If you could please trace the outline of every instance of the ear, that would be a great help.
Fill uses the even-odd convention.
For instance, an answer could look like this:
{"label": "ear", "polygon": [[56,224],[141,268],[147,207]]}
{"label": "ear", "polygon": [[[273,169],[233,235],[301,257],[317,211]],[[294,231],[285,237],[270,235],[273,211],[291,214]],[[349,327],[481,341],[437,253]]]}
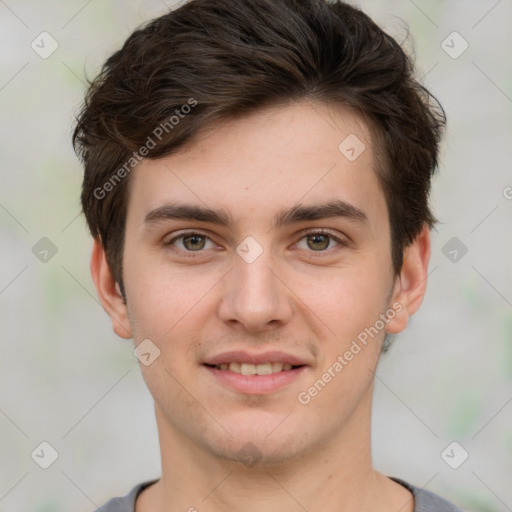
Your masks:
{"label": "ear", "polygon": [[111,319],[114,332],[119,336],[126,339],[132,338],[131,328],[127,312],[127,308],[118,286],[114,279],[110,268],[108,264],[106,254],[102,244],[99,240],[95,240],[91,256],[90,267],[92,278],[94,282],[97,293],[103,307]]}
{"label": "ear", "polygon": [[402,308],[394,308],[397,312],[394,318],[387,323],[386,332],[393,334],[403,331],[406,327],[410,316],[416,312],[421,304],[426,290],[428,270],[431,248],[429,227],[425,224],[420,232],[409,246],[404,251],[403,264],[399,274],[396,278],[391,304],[398,303]]}

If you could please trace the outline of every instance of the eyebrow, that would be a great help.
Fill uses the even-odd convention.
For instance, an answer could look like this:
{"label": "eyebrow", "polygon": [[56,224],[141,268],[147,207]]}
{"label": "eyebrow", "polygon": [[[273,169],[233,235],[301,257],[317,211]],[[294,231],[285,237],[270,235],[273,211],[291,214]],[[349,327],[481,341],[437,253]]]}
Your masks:
{"label": "eyebrow", "polygon": [[310,221],[340,217],[362,222],[367,223],[368,219],[365,213],[360,209],[351,204],[341,200],[334,200],[323,204],[308,206],[297,205],[288,210],[278,212],[273,222],[273,227],[280,227],[306,221]]}
{"label": "eyebrow", "polygon": [[[297,205],[289,209],[278,212],[272,222],[274,228],[287,226],[302,222],[341,217],[349,220],[367,223],[368,219],[365,213],[360,209],[342,200],[334,200],[326,203],[309,206]],[[192,220],[221,225],[232,229],[236,224],[232,216],[224,209],[213,210],[207,207],[176,203],[168,203],[149,211],[144,218],[144,225],[148,226],[166,220]]]}

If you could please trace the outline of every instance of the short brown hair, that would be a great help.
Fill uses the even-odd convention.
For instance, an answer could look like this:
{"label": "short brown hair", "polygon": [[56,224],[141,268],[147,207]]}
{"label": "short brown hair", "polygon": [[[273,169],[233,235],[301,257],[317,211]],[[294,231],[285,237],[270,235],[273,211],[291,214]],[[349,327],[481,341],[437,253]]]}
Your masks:
{"label": "short brown hair", "polygon": [[[141,155],[154,159],[168,155],[180,148],[208,124],[242,115],[267,106],[305,99],[346,106],[360,114],[371,126],[377,158],[376,169],[386,197],[391,229],[391,248],[394,271],[401,270],[403,249],[412,242],[425,223],[431,227],[435,220],[428,206],[431,176],[437,166],[439,143],[446,119],[443,109],[427,89],[415,79],[413,65],[398,43],[360,10],[341,1],[311,0],[192,0],[179,8],[150,22],[130,36],[122,48],[106,61],[99,76],[91,83],[73,135],[73,144],[85,167],[81,201],[91,234],[103,244],[111,270],[123,293],[122,262],[130,169]],[[156,143],[154,134],[158,127],[163,127]]]}

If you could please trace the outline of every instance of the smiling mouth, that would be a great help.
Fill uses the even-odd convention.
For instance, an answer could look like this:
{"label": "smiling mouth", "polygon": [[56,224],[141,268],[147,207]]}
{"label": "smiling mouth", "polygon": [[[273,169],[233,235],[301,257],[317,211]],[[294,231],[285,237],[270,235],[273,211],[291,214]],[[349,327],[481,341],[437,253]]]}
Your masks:
{"label": "smiling mouth", "polygon": [[215,365],[206,364],[207,367],[214,368],[218,370],[231,372],[243,375],[268,375],[293,370],[301,367],[305,365],[294,366],[288,363],[272,362],[260,364],[243,363],[235,362],[229,363],[222,363]]}

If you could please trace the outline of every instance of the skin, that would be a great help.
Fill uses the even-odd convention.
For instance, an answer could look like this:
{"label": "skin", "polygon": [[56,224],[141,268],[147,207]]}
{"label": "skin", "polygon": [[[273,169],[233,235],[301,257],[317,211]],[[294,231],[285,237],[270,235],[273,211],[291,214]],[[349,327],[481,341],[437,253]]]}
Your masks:
{"label": "skin", "polygon": [[[344,108],[304,101],[258,111],[208,130],[177,153],[156,161],[143,161],[131,174],[123,268],[126,305],[119,294],[100,242],[95,242],[90,269],[100,298],[117,334],[138,344],[148,338],[160,349],[160,356],[150,365],[140,367],[154,401],[162,458],[162,479],[142,492],[137,501],[136,512],[243,510],[247,512],[314,510],[354,512],[412,511],[414,503],[408,490],[372,469],[370,427],[373,382],[385,332],[400,333],[421,303],[425,290],[430,247],[429,231],[426,226],[404,253],[404,264],[398,276],[392,271],[390,230],[384,194],[377,179],[370,132],[364,122]],[[221,384],[203,364],[208,358],[228,350],[264,351],[278,350],[299,356],[309,364],[294,381],[271,393],[239,393]],[[313,385],[361,333],[398,302],[402,308],[368,344],[305,406],[296,396]],[[340,199],[363,212],[366,220],[340,215],[276,226],[272,223],[277,213],[299,206],[309,207]],[[189,219],[160,218],[145,223],[148,214],[163,205],[178,203],[225,211],[234,222],[231,226]],[[349,161],[337,148],[349,134],[355,134],[367,147],[355,161]],[[254,237],[263,252],[250,264],[235,251],[246,236]],[[249,442],[260,458],[254,465],[246,465],[238,452]],[[193,229],[208,238],[184,239],[178,237]],[[330,237],[307,236],[306,229],[326,231]]]}

